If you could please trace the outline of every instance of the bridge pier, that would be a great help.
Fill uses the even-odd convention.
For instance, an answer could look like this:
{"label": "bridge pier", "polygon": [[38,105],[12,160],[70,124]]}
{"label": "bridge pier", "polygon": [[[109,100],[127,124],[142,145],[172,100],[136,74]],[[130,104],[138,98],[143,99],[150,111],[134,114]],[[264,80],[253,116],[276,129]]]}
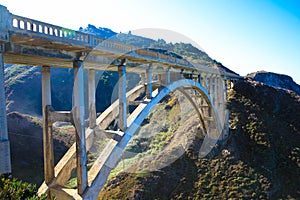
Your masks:
{"label": "bridge pier", "polygon": [[119,78],[118,87],[119,105],[119,116],[118,127],[121,131],[125,131],[125,130],[127,127],[127,108],[126,89],[126,61],[124,60],[123,59],[121,63],[118,67],[118,72]]}
{"label": "bridge pier", "polygon": [[0,176],[1,174],[5,174],[7,175],[11,174],[11,165],[10,148],[10,144],[8,136],[7,122],[6,107],[5,89],[4,86],[4,57],[3,55],[4,47],[1,43],[0,46]]}
{"label": "bridge pier", "polygon": [[171,75],[170,66],[165,73],[161,74],[160,81],[161,81],[161,85],[166,86],[170,84],[171,82]]}
{"label": "bridge pier", "polygon": [[92,130],[96,125],[96,115],[95,94],[96,90],[95,79],[95,70],[93,69],[89,69],[88,72],[88,83],[89,101],[89,126]]}
{"label": "bridge pier", "polygon": [[53,141],[52,128],[52,124],[49,119],[48,110],[49,107],[52,106],[51,99],[51,93],[50,72],[50,67],[46,66],[42,66],[42,99],[43,121],[43,140],[44,162],[44,171],[45,183],[49,185],[52,181],[54,177],[54,160]]}
{"label": "bridge pier", "polygon": [[85,109],[84,86],[84,74],[83,61],[79,60],[75,60],[73,64],[74,72],[74,88],[73,93],[74,97],[74,104],[72,112],[73,112],[73,118],[75,126],[76,132],[76,152],[77,166],[76,170],[77,174],[77,190],[79,195],[82,195],[86,189],[88,185],[87,172],[87,157],[86,148],[85,125]]}
{"label": "bridge pier", "polygon": [[152,98],[152,75],[153,71],[152,68],[152,64],[150,64],[148,68],[146,70],[146,82],[147,80],[146,87],[146,96],[149,100],[150,99]]}

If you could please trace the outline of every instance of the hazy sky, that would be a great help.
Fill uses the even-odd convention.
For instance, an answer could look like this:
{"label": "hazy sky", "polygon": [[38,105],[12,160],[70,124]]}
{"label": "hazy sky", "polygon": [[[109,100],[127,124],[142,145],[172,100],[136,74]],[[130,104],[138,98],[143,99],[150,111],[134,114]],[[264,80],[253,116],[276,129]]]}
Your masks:
{"label": "hazy sky", "polygon": [[300,1],[296,0],[147,0],[106,0],[86,0],[82,1],[68,0],[53,0],[49,1],[35,0],[1,0],[0,3],[8,8],[11,13],[27,17],[76,30],[89,24],[93,24],[97,27],[106,27],[118,32],[147,28],[158,28],[170,30],[186,36],[195,42],[214,59],[242,75],[259,70],[263,70],[286,74],[291,76],[300,84]]}

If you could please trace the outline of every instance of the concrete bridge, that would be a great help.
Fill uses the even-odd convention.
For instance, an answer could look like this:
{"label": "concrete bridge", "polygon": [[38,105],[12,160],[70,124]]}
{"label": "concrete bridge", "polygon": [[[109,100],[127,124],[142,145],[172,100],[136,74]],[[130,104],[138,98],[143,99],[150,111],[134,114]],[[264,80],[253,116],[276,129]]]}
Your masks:
{"label": "concrete bridge", "polygon": [[[200,150],[200,155],[206,156],[213,147],[217,140],[226,138],[228,125],[228,113],[225,105],[227,97],[227,91],[231,81],[240,78],[239,76],[216,67],[211,67],[196,65],[181,57],[171,56],[146,49],[142,49],[80,32],[19,16],[10,13],[6,7],[0,5],[0,105],[0,174],[11,174],[10,153],[10,148],[7,129],[6,108],[4,85],[4,63],[42,66],[42,91],[43,125],[44,165],[44,182],[39,189],[39,194],[47,193],[50,197],[55,196],[59,199],[96,199],[112,169],[116,166],[126,146],[144,119],[163,97],[176,90],[185,95],[197,112],[202,129],[206,134],[204,145]],[[51,106],[51,92],[50,77],[51,67],[74,68],[74,92],[73,97],[74,105],[72,111],[55,111]],[[95,106],[95,70],[104,70],[117,71],[119,75],[118,88],[118,100],[97,118]],[[71,122],[76,130],[76,143],[72,146],[58,163],[54,166],[52,127],[55,121]],[[89,170],[87,168],[87,154],[93,142],[95,135],[100,132],[104,133],[111,138],[106,147]],[[126,94],[126,72],[140,73],[141,83]],[[77,183],[77,189],[68,189],[64,186],[70,178],[73,169],[76,169]],[[107,130],[110,123],[116,119],[118,120],[118,131]],[[84,71],[88,71],[88,87],[84,85]],[[128,105],[137,105],[136,109],[129,114]],[[144,99],[137,101],[136,98],[144,94]],[[88,90],[88,98],[85,98],[84,90]],[[86,113],[89,117],[87,126],[85,118]],[[87,104],[88,114],[85,108]]]}

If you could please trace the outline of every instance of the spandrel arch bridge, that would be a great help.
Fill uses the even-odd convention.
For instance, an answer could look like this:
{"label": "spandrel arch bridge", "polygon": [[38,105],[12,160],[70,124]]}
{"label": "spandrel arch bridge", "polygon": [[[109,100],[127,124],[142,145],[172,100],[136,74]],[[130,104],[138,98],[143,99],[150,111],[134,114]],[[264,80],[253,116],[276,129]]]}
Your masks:
{"label": "spandrel arch bridge", "polygon": [[[156,52],[104,39],[91,35],[23,17],[11,14],[6,7],[0,5],[0,79],[1,83],[0,92],[1,105],[0,114],[0,174],[11,174],[10,151],[7,129],[4,83],[4,63],[42,66],[42,91],[43,123],[44,173],[45,180],[39,189],[39,194],[47,193],[50,197],[55,196],[64,199],[96,199],[104,184],[110,172],[117,164],[125,147],[144,119],[163,97],[176,90],[180,91],[190,102],[197,112],[201,126],[206,135],[204,144],[200,150],[200,156],[205,156],[219,139],[226,137],[228,120],[228,113],[225,106],[227,95],[228,86],[231,80],[239,78],[239,76],[216,67],[209,67],[194,65],[182,58],[170,56]],[[54,111],[51,105],[50,66],[74,69],[73,109],[69,111]],[[95,106],[95,70],[106,70],[117,71],[119,75],[118,86],[118,99],[97,118]],[[76,143],[72,146],[55,167],[54,164],[52,126],[55,121],[62,121],[71,122],[76,128]],[[96,129],[106,133],[112,137],[91,168],[87,171],[87,153],[92,145],[94,137],[97,133]],[[133,72],[141,75],[141,83],[126,94],[126,72]],[[77,189],[68,189],[64,187],[76,167]],[[118,131],[107,130],[110,123],[117,118],[118,120]],[[88,70],[88,88],[84,87],[84,70]],[[137,106],[133,112],[129,113],[128,104]],[[89,117],[88,127],[85,126],[85,117],[86,113]],[[135,100],[142,94],[146,94],[142,100]],[[84,90],[88,90],[88,98],[84,97]],[[87,105],[89,112],[85,113]]]}

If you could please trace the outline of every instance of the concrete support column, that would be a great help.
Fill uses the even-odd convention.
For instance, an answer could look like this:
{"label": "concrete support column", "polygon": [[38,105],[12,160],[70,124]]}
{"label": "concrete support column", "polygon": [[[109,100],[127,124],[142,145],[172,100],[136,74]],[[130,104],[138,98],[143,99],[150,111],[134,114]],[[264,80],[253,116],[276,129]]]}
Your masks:
{"label": "concrete support column", "polygon": [[229,100],[228,99],[228,90],[229,90],[228,86],[228,82],[225,78],[224,83],[224,87],[225,97],[225,101]]}
{"label": "concrete support column", "polygon": [[221,116],[221,123],[224,124],[224,113],[225,115],[224,108],[224,93],[223,82],[222,77],[219,77],[218,80],[218,98],[219,104],[218,102],[219,108],[218,108],[220,113],[219,115]]}
{"label": "concrete support column", "polygon": [[165,86],[166,86],[170,84],[171,80],[171,75],[170,68],[168,68],[168,70],[162,74],[161,75],[162,78],[161,79],[162,82],[160,83]]}
{"label": "concrete support column", "polygon": [[198,76],[197,80],[200,85],[203,86],[202,79],[202,78],[201,74],[198,74]]}
{"label": "concrete support column", "polygon": [[180,79],[184,79],[184,70],[182,69],[180,73]]}
{"label": "concrete support column", "polygon": [[216,91],[217,93],[216,88],[216,76],[214,75],[212,75],[211,80],[211,95],[213,104],[215,107],[216,109],[216,96],[217,95]]}
{"label": "concrete support column", "polygon": [[211,88],[212,90],[211,86],[211,82],[212,84],[211,79],[211,74],[210,74],[206,76],[207,85],[207,89],[210,96],[211,94]]}
{"label": "concrete support column", "polygon": [[73,118],[75,124],[76,134],[76,150],[77,166],[76,171],[77,169],[77,189],[79,194],[82,195],[87,187],[88,180],[87,177],[87,158],[86,151],[85,128],[85,109],[84,86],[84,73],[83,62],[79,60],[73,62],[74,74],[74,88],[73,93],[74,97]]}
{"label": "concrete support column", "polygon": [[203,87],[207,89],[207,92],[209,90],[208,85],[208,81],[207,74],[203,74]]}
{"label": "concrete support column", "polygon": [[145,73],[141,73],[140,75],[141,81],[140,79],[140,84],[144,85],[146,82],[146,77]]}
{"label": "concrete support column", "polygon": [[88,83],[89,101],[89,126],[90,128],[94,128],[96,125],[96,113],[95,96],[96,89],[95,80],[95,70],[91,69],[89,70],[88,71]]}
{"label": "concrete support column", "polygon": [[122,63],[122,64],[118,66],[118,73],[119,77],[118,86],[119,104],[119,117],[118,126],[121,131],[125,131],[127,127],[127,109],[126,90],[126,69],[125,62]]}
{"label": "concrete support column", "polygon": [[166,85],[169,85],[171,82],[171,76],[170,69],[169,67],[166,73]]}
{"label": "concrete support column", "polygon": [[11,164],[10,149],[10,145],[8,137],[7,121],[6,108],[5,88],[4,87],[4,62],[3,47],[1,44],[0,49],[0,174],[10,174],[11,172]]}
{"label": "concrete support column", "polygon": [[146,70],[146,79],[147,83],[146,92],[146,97],[149,99],[153,98],[152,97],[152,88],[153,90],[152,83],[152,72],[153,74],[152,68],[152,64],[150,64],[148,68]]}
{"label": "concrete support column", "polygon": [[42,66],[42,96],[43,118],[43,139],[44,161],[44,171],[45,183],[48,184],[53,180],[54,176],[54,159],[53,144],[52,123],[49,122],[49,118],[48,109],[52,104],[51,99],[51,93],[50,72],[50,67],[46,66]]}

